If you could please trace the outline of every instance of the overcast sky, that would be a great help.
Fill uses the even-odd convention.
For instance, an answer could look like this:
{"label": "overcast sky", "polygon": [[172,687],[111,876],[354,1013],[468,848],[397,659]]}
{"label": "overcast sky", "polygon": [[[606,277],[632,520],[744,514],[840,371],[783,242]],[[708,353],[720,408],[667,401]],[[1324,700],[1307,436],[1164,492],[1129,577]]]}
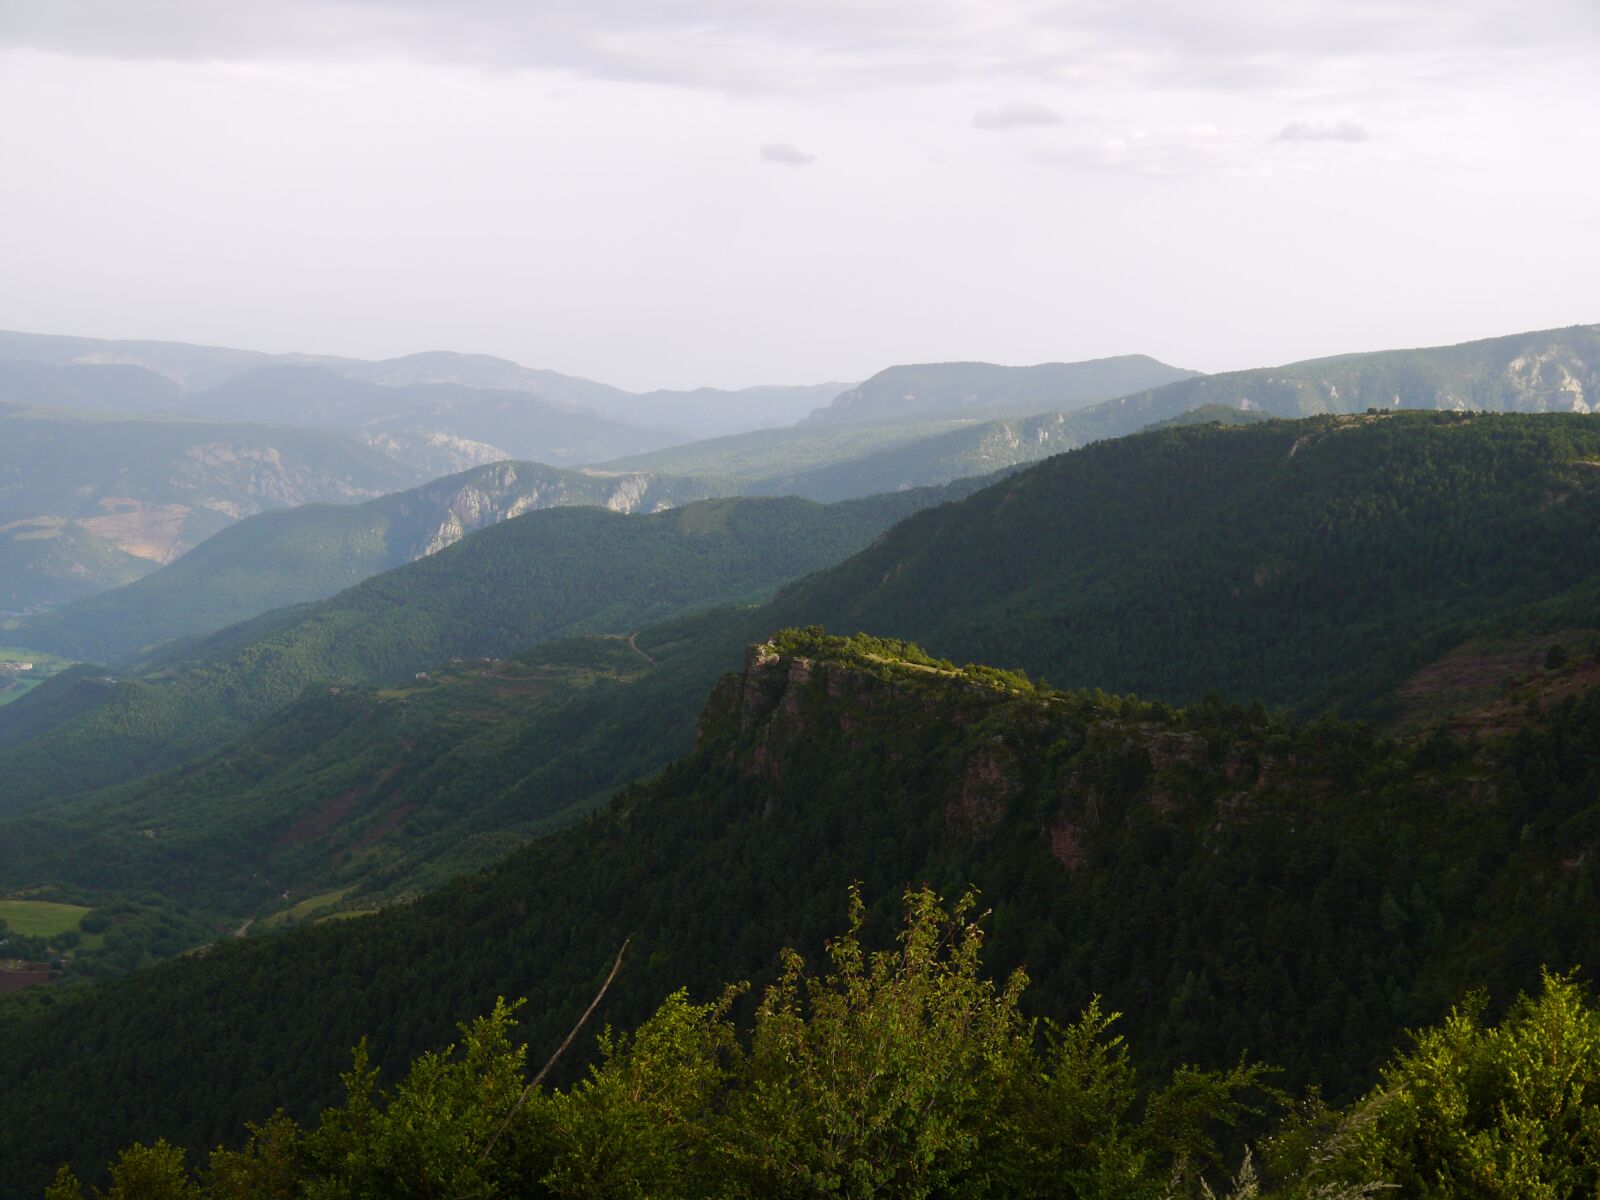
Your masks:
{"label": "overcast sky", "polygon": [[0,0],[0,329],[189,341],[378,357],[436,348],[484,352],[633,387],[855,379],[895,362],[973,359],[1018,363],[1140,352],[1208,371],[1352,350],[1435,343],[1600,319],[1600,0],[238,0]]}

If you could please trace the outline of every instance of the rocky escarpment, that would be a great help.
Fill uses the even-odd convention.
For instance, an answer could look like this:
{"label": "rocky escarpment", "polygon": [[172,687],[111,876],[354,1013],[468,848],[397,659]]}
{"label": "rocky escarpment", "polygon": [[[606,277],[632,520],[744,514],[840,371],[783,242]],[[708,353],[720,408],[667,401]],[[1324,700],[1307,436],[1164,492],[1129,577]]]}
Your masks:
{"label": "rocky escarpment", "polygon": [[401,561],[409,561],[438,552],[476,530],[535,510],[575,505],[596,506],[623,513],[660,511],[707,496],[711,489],[683,480],[664,478],[650,471],[618,475],[591,475],[522,462],[502,461],[436,481],[394,499],[399,526],[412,525]]}
{"label": "rocky escarpment", "polygon": [[789,631],[748,649],[743,670],[719,681],[700,717],[700,748],[757,787],[800,794],[867,790],[910,801],[938,838],[961,844],[1022,839],[1037,846],[1067,872],[1083,869],[1133,832],[1164,826],[1225,835],[1225,827],[1292,795],[1312,799],[1328,791],[1320,766],[1302,760],[1276,722],[1259,709],[1176,710],[1101,693],[1063,693],[1035,686],[1019,674],[938,662],[903,644]]}
{"label": "rocky escarpment", "polygon": [[[693,823],[688,854],[699,871],[720,871],[742,913],[779,913],[786,929],[819,885],[857,881],[868,898],[924,882],[948,896],[975,887],[992,915],[991,961],[1000,972],[1021,966],[1042,993],[1081,1003],[1099,994],[1181,1061],[1259,1055],[1297,1078],[1332,1045],[1344,1065],[1374,1054],[1373,1030],[1396,1031],[1436,1017],[1459,995],[1460,980],[1485,981],[1502,997],[1527,984],[1543,960],[1592,961],[1596,843],[1591,762],[1572,748],[1592,743],[1598,693],[1554,704],[1513,738],[1465,740],[1444,730],[1397,742],[1331,719],[1300,725],[1260,709],[1209,700],[1180,710],[1094,692],[1059,693],[1006,673],[936,662],[903,644],[789,631],[753,649],[740,673],[723,679],[703,714],[697,754],[667,772],[660,787],[683,798],[682,808],[662,814],[659,793],[624,807],[626,821],[658,820],[653,835]],[[637,852],[659,862],[665,853],[653,843]]]}

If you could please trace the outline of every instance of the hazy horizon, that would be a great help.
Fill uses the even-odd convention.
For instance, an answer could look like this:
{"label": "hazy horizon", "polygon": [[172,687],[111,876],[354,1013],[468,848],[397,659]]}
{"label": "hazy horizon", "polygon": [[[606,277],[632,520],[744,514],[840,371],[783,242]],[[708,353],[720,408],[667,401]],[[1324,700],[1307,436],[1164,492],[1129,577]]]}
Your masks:
{"label": "hazy horizon", "polygon": [[291,1],[247,10],[210,4],[0,1],[0,103],[28,118],[0,124],[9,177],[0,193],[1,328],[383,359],[437,348],[494,355],[635,390],[859,380],[893,363],[974,360],[1020,364],[1140,353],[1206,373],[1364,350],[1441,344],[1593,321],[1592,281],[1600,271],[1600,163],[1590,151],[1600,107],[1600,11],[1584,0],[1288,4],[1064,3],[555,3],[533,7],[484,0],[439,9],[413,0]]}
{"label": "hazy horizon", "polygon": [[[106,335],[54,330],[0,329],[0,334],[13,333],[31,336],[82,338],[111,342],[151,342],[204,346],[277,355],[302,355],[309,358],[340,358],[358,361],[386,361],[432,353],[453,353],[496,357],[533,370],[556,370],[542,363],[523,361],[485,351],[433,345],[377,358],[324,349],[272,348],[245,344],[200,343],[179,338]],[[880,367],[856,378],[760,379],[729,385],[702,383],[696,384],[627,386],[610,379],[573,372],[556,373],[641,394],[659,391],[693,391],[708,389],[733,392],[749,388],[774,387],[810,388],[833,384],[850,388],[891,367],[977,362],[1006,367],[1028,367],[1050,363],[1083,362],[1120,356],[1114,355],[1091,355],[1077,360],[1045,359],[1032,362],[998,362],[993,359],[933,360],[884,362]],[[1472,338],[1457,339],[1431,344],[1383,345],[1345,348],[1303,359],[1269,359],[1201,374],[1219,374],[1231,371],[1288,366],[1298,362],[1356,354],[1433,348],[1540,331],[1531,328],[1500,330]],[[1581,320],[1548,327],[1553,329],[1594,327],[1600,322]],[[1193,369],[1186,364],[1147,355],[1176,368]]]}

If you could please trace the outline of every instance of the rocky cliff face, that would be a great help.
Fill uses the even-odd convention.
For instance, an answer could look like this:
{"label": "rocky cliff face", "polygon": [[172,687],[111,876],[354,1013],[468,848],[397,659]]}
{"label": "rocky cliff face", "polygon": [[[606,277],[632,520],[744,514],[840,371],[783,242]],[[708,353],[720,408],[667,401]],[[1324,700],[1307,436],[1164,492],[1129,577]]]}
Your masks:
{"label": "rocky cliff face", "polygon": [[502,461],[407,492],[397,505],[406,562],[438,552],[473,531],[535,510],[572,505],[592,505],[623,513],[661,511],[708,495],[709,489],[685,480],[666,479],[652,472],[617,475],[590,475],[546,467],[539,464]]}
{"label": "rocky cliff face", "polygon": [[1290,788],[1316,791],[1318,781],[1289,752],[1273,747],[1269,719],[1236,712],[1205,731],[1189,728],[1184,715],[1129,699],[1038,690],[1006,673],[878,656],[840,638],[797,643],[780,639],[749,648],[743,671],[720,680],[703,710],[699,726],[700,748],[758,787],[811,794],[865,787],[922,803],[943,837],[962,844],[1020,837],[1037,842],[1064,871],[1087,867],[1095,851],[1137,827],[1235,821]]}
{"label": "rocky cliff face", "polygon": [[1362,412],[1368,408],[1536,413],[1600,411],[1600,326],[1591,325],[1513,335],[1452,346],[1346,355],[1269,368],[1224,373],[1185,381],[1107,402],[1084,411],[1079,432],[1084,436],[1116,436],[1209,404],[1285,417]]}

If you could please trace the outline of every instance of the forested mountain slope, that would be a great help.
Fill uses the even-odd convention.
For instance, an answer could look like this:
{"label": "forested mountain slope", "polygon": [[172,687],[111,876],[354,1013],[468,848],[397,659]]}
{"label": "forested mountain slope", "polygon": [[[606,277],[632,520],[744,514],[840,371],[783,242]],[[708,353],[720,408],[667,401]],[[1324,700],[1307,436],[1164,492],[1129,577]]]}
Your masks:
{"label": "forested mountain slope", "polygon": [[[660,737],[649,713],[619,702],[622,693],[652,691],[650,653],[621,636],[585,638],[512,658],[465,660],[393,688],[315,687],[214,754],[174,771],[50,804],[21,817],[0,818],[0,892],[40,886],[64,887],[100,897],[151,894],[216,915],[229,929],[255,918],[263,928],[324,917],[335,911],[363,911],[491,864],[537,833],[570,821],[619,787],[660,767]],[[70,966],[73,977],[99,968],[88,961]]]}
{"label": "forested mountain slope", "polygon": [[1015,416],[1072,410],[1099,401],[1146,390],[1195,376],[1196,372],[1170,366],[1140,354],[1069,363],[1049,363],[1020,367],[971,362],[892,366],[838,396],[828,405],[813,412],[805,423],[818,425],[898,420],[935,415],[1001,414]]}
{"label": "forested mountain slope", "polygon": [[182,388],[167,377],[138,366],[122,363],[82,363],[59,366],[0,358],[0,402],[31,407],[63,408],[81,412],[93,411],[131,413],[171,412],[181,409]]}
{"label": "forested mountain slope", "polygon": [[[758,597],[778,584],[846,557],[903,515],[977,485],[961,484],[957,490],[902,493],[831,506],[795,499],[753,498],[702,502],[656,514],[632,516],[577,506],[533,512],[479,531],[443,551],[365,581],[329,599],[296,609],[279,610],[194,643],[169,647],[143,668],[99,688],[94,707],[0,755],[0,810],[12,810],[138,777],[214,747],[293,698],[309,683],[394,683],[455,657],[506,656],[547,638],[575,632],[625,632],[687,610]],[[56,698],[57,689],[42,688],[0,712],[0,732]]]}
{"label": "forested mountain slope", "polygon": [[1245,1052],[1283,1066],[1286,1087],[1318,1078],[1337,1099],[1363,1087],[1402,1029],[1437,1019],[1468,985],[1483,984],[1498,1003],[1536,982],[1539,962],[1591,961],[1600,949],[1588,913],[1595,883],[1596,668],[1585,660],[1550,667],[1533,686],[1515,732],[1460,738],[1444,731],[1398,744],[1329,720],[1303,725],[1212,701],[1182,711],[1096,693],[1054,693],[992,668],[957,669],[904,644],[803,632],[757,647],[706,703],[695,752],[591,821],[532,844],[498,868],[368,919],[329,923],[282,938],[236,943],[87,992],[10,1000],[0,1027],[0,1141],[12,1188],[39,1188],[54,1162],[102,1163],[114,1145],[162,1134],[199,1148],[240,1137],[242,1122],[282,1106],[304,1115],[328,1100],[347,1046],[369,1033],[374,1060],[389,1072],[503,995],[528,995],[523,1028],[541,1058],[571,1025],[625,937],[633,954],[607,999],[606,1019],[632,1025],[680,985],[701,996],[730,978],[772,979],[776,944],[814,953],[837,925],[838,896],[859,880],[874,934],[893,922],[902,889],[922,881],[949,895],[976,885],[993,914],[985,965],[997,974],[1025,964],[1034,1011],[1072,1016],[1098,993],[1154,1067],[1186,1061],[1227,1066]]}
{"label": "forested mountain slope", "polygon": [[691,443],[648,454],[596,465],[592,471],[655,470],[698,478],[728,494],[797,495],[824,502],[861,497],[885,491],[941,485],[957,479],[977,477],[1032,462],[1083,443],[1069,414],[1052,413],[1019,418],[989,419],[935,415],[896,422],[801,425]]}
{"label": "forested mountain slope", "polygon": [[14,518],[0,513],[0,641],[13,641],[4,631],[10,613],[22,613],[42,604],[68,601],[140,579],[157,567],[150,559],[126,552],[79,522],[48,514]]}
{"label": "forested mountain slope", "polygon": [[905,445],[973,423],[967,418],[935,417],[908,421],[819,427],[807,425],[754,431],[709,439],[597,464],[591,469],[606,472],[658,471],[667,474],[721,481],[728,494],[754,490],[768,481],[778,481],[809,471],[859,459],[878,451]]}
{"label": "forested mountain slope", "polygon": [[909,636],[948,658],[1015,664],[1069,686],[1102,686],[1179,701],[1211,689],[1311,711],[1330,703],[1355,710],[1376,701],[1417,668],[1480,627],[1516,627],[1528,620],[1593,627],[1600,568],[1600,420],[1584,415],[1401,414],[1175,428],[1093,445],[1020,472],[956,505],[913,516],[848,563],[786,591],[771,612],[776,623],[802,621]]}
{"label": "forested mountain slope", "polygon": [[942,484],[951,480],[983,475],[1023,465],[1075,448],[1080,444],[1068,414],[1048,413],[1031,416],[981,421],[922,436],[911,441],[794,473],[782,473],[749,483],[743,490],[753,494],[794,494],[825,502],[886,490]]}
{"label": "forested mountain slope", "polygon": [[214,535],[178,560],[131,585],[17,621],[3,631],[7,640],[85,660],[115,662],[171,638],[203,635],[279,607],[325,598],[376,574],[440,550],[476,529],[532,511],[557,506],[592,505],[618,512],[652,512],[706,497],[708,490],[696,482],[653,475],[592,476],[533,463],[500,462],[355,505],[309,505],[250,517]]}

